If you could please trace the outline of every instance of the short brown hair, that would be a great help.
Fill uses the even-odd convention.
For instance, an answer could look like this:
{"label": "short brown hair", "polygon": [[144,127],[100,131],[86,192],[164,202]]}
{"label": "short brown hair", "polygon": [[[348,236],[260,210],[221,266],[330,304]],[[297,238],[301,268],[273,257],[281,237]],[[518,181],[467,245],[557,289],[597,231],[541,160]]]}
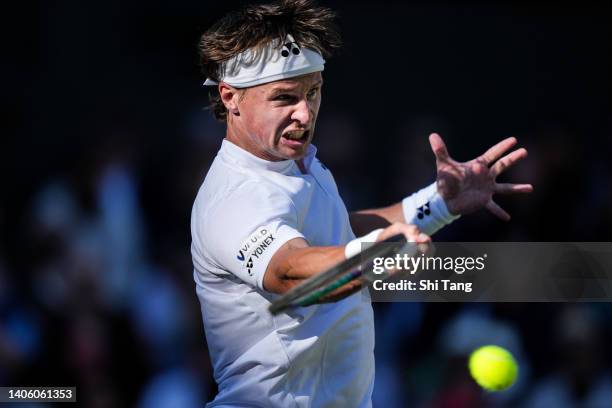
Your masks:
{"label": "short brown hair", "polygon": [[[319,6],[312,0],[282,0],[271,4],[251,5],[226,15],[205,32],[201,37],[199,45],[200,62],[204,73],[207,77],[218,80],[218,73],[220,64],[234,56],[250,48],[261,50],[266,44],[275,39],[284,40],[287,34],[291,34],[300,46],[316,50],[326,58],[331,57],[333,50],[341,45],[341,39],[334,21],[336,16],[335,12],[328,8]],[[211,108],[216,119],[226,122],[227,116],[227,111],[220,98],[215,86],[210,96]]]}

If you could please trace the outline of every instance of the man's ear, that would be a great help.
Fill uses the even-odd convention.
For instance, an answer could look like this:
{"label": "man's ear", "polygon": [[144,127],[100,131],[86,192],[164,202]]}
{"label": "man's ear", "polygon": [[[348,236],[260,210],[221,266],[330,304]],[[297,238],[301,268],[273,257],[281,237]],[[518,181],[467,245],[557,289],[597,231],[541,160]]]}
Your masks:
{"label": "man's ear", "polygon": [[234,115],[239,115],[238,101],[240,96],[239,90],[221,81],[218,86],[219,92],[220,97],[228,112]]}

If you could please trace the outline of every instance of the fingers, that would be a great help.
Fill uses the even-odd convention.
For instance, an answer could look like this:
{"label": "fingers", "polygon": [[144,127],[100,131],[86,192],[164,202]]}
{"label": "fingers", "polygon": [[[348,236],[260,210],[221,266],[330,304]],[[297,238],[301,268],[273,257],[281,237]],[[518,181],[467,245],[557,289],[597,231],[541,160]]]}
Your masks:
{"label": "fingers", "polygon": [[407,224],[398,222],[391,225],[383,230],[378,237],[377,241],[382,241],[395,235],[401,234],[405,237],[408,242],[425,243],[431,242],[431,238],[427,235],[420,232],[420,230],[416,226],[412,224]]}
{"label": "fingers", "polygon": [[430,145],[435,156],[438,161],[446,161],[450,158],[445,144],[441,137],[436,133],[432,133],[429,138]]}
{"label": "fingers", "polygon": [[[401,222],[397,222],[388,227],[380,233],[377,241],[381,241],[395,235],[402,234],[404,235],[408,243],[414,243],[417,245],[411,244],[407,244],[397,253],[407,255],[411,257],[416,255],[417,253],[426,254],[431,254],[433,250],[433,245],[429,236],[423,233],[413,224],[406,224]],[[391,269],[389,272],[394,273]]]}
{"label": "fingers", "polygon": [[403,234],[408,240],[408,236],[414,236],[419,234],[419,230],[415,225],[411,225],[397,222],[392,224],[381,232],[376,241],[383,241],[386,239],[399,234]]}
{"label": "fingers", "polygon": [[503,157],[493,164],[491,168],[490,172],[493,177],[496,177],[504,171],[519,161],[527,157],[527,150],[523,148],[514,151]]}
{"label": "fingers", "polygon": [[533,186],[530,184],[523,184],[501,183],[496,183],[494,187],[494,193],[507,194],[530,193],[533,191]]}
{"label": "fingers", "polygon": [[490,165],[509,149],[517,143],[517,139],[513,137],[510,137],[503,140],[492,147],[485,152],[482,156],[485,160],[488,166]]}
{"label": "fingers", "polygon": [[490,200],[486,205],[485,207],[494,215],[504,221],[509,221],[511,218],[509,214],[504,210],[496,203],[492,200]]}

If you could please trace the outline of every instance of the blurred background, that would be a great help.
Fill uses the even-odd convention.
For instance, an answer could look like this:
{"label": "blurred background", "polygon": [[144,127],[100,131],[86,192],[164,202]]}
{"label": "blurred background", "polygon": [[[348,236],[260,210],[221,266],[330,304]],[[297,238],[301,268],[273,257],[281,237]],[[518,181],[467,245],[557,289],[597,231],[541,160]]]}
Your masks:
{"label": "blurred background", "polygon": [[[192,202],[225,133],[206,108],[208,97],[198,65],[197,46],[200,34],[216,19],[245,2],[67,1],[14,5],[4,13],[2,93],[4,97],[0,207],[0,386],[78,386],[79,405],[90,407],[196,407],[211,399],[216,392],[192,277],[189,221]],[[611,150],[612,146],[612,14],[603,7],[581,3],[408,2],[321,2],[337,10],[346,46],[326,65],[324,94],[315,140],[322,161],[332,170],[349,210],[389,204],[430,183],[435,177],[435,162],[426,137],[434,130],[443,136],[454,159],[470,160],[504,137],[516,136],[530,156],[501,179],[534,184],[534,194],[497,200],[514,218],[505,224],[484,211],[463,218],[433,237],[439,241],[609,241],[612,228]],[[465,407],[469,406],[584,407],[612,406],[612,358],[605,345],[612,342],[612,306],[608,304],[440,304],[392,303],[375,305],[377,334],[375,407]],[[519,383],[498,396],[483,394],[466,374],[466,355],[474,348],[489,342],[507,347],[518,357],[521,369]]]}

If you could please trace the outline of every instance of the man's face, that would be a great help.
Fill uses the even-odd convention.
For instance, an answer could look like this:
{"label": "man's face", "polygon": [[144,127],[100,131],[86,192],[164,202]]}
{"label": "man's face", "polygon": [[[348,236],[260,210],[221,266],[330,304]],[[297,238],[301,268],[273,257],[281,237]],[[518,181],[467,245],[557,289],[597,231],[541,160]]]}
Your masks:
{"label": "man's face", "polygon": [[236,100],[238,114],[229,113],[228,126],[228,137],[238,141],[240,146],[258,157],[271,161],[289,160],[297,160],[304,156],[313,137],[315,124],[321,100],[322,74],[318,72],[290,79],[277,81],[246,89]]}

